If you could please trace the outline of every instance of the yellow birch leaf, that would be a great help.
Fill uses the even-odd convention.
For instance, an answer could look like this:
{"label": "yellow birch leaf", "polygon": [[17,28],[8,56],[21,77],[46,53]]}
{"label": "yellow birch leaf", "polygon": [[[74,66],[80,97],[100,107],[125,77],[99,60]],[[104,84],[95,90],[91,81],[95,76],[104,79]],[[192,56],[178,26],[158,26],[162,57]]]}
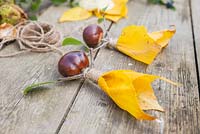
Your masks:
{"label": "yellow birch leaf", "polygon": [[105,14],[112,15],[118,15],[124,17],[127,15],[127,9],[128,11],[126,4],[127,3],[121,2],[122,3],[118,2],[120,3],[114,2],[115,5],[112,9],[108,10],[105,11]]}
{"label": "yellow birch leaf", "polygon": [[171,29],[173,30],[165,29],[167,30],[158,31],[147,34],[153,39],[155,39],[153,40],[157,42],[156,43],[162,47],[162,48],[167,46],[170,40],[174,35],[176,31],[176,29]]}
{"label": "yellow birch leaf", "polygon": [[108,15],[105,15],[105,18],[114,22],[117,22],[123,17],[121,16]]}
{"label": "yellow birch leaf", "polygon": [[137,97],[139,101],[140,105],[140,107],[144,110],[156,110],[164,112],[164,109],[159,105],[156,97],[152,88],[151,83],[157,79],[159,79],[167,82],[171,84],[176,86],[180,86],[182,84],[176,83],[170,80],[163,77],[152,75],[145,74],[132,71],[126,71],[127,75],[129,75],[131,77],[132,81],[137,93]]}
{"label": "yellow birch leaf", "polygon": [[[122,18],[127,16],[128,8],[127,10],[126,2],[127,4],[128,0],[121,0],[103,1],[97,1],[97,2],[89,0],[87,1],[82,0],[81,2],[80,0],[80,6],[82,7],[77,7],[70,9],[63,14],[59,20],[59,22],[71,21],[75,21],[82,20],[86,19],[92,16],[94,14],[92,13],[93,11],[95,15],[100,18],[100,16],[101,18],[103,13],[101,12],[99,8],[104,6],[106,3],[109,4],[109,9],[104,12],[105,16],[105,18],[115,22],[119,21]],[[114,3],[114,7],[112,7],[113,5]]]}
{"label": "yellow birch leaf", "polygon": [[[122,17],[118,15],[110,15],[106,14],[104,17],[107,19],[112,21],[115,22],[119,21]],[[103,13],[97,10],[94,11],[95,16],[99,18],[103,18],[102,14]]]}
{"label": "yellow birch leaf", "polygon": [[128,10],[125,6],[122,10],[120,15],[106,14],[105,13],[105,18],[114,22],[118,22],[121,18],[126,17]]}
{"label": "yellow birch leaf", "polygon": [[129,1],[127,0],[112,0],[114,4],[118,5],[121,4],[125,4]]}
{"label": "yellow birch leaf", "polygon": [[79,7],[75,7],[75,8],[70,9],[65,12],[64,13],[59,20],[59,22],[72,21],[84,20],[87,19],[92,16],[92,12],[88,11],[83,8]]}
{"label": "yellow birch leaf", "polygon": [[152,120],[156,118],[152,116],[147,114],[142,110],[140,106],[137,98],[137,94],[136,90],[133,85],[132,82],[131,78],[122,70],[120,72],[120,70],[118,71],[114,71],[108,72],[104,74],[100,77],[98,81],[98,85],[106,92],[119,107],[128,112],[137,119],[144,120]]}
{"label": "yellow birch leaf", "polygon": [[99,10],[94,10],[94,14],[99,18],[100,18],[104,17],[101,15],[105,14],[105,18],[114,22],[116,22],[120,20],[122,18],[127,16],[128,9],[127,8],[126,4],[127,0],[118,0],[120,1],[115,0],[113,1],[114,3],[114,7],[111,9],[107,10],[104,12],[103,12]]}
{"label": "yellow birch leaf", "polygon": [[120,51],[136,60],[143,62],[147,64],[150,64],[161,50],[161,47],[158,45],[156,43],[148,34],[146,28],[143,26],[138,26],[132,25],[124,28],[117,42],[116,48]]}
{"label": "yellow birch leaf", "polygon": [[151,83],[156,79],[160,79],[170,83],[174,85],[179,85],[165,78],[157,76],[151,75],[135,72],[131,70],[114,70],[116,71],[112,71],[104,73],[103,75],[99,77],[98,81],[98,85],[102,88],[104,92],[106,92],[119,107],[128,112],[137,119],[146,120],[152,120],[156,118],[150,115],[146,114],[143,110],[153,110],[164,111],[164,110],[158,103],[157,99],[151,86]]}
{"label": "yellow birch leaf", "polygon": [[[141,109],[146,110],[156,110],[164,112],[164,109],[159,105],[156,97],[152,88],[151,84],[154,80],[160,78],[157,76],[150,75],[144,74],[139,74],[141,75],[134,79],[134,77],[132,81],[137,93],[137,95]],[[128,72],[130,77],[133,77],[137,74],[139,73],[135,72],[131,71],[132,72]]]}

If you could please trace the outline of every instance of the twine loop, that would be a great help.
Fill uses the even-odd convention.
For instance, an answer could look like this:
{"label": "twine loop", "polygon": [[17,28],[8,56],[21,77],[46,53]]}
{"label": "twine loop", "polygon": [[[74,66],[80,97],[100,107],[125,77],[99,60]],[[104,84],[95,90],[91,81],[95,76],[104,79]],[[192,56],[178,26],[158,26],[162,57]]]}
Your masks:
{"label": "twine loop", "polygon": [[2,39],[2,40],[0,43],[0,50],[2,50],[3,46],[4,45],[8,42],[12,40],[16,40],[18,43],[20,51],[16,52],[18,53],[13,53],[6,55],[1,55],[0,58],[2,58],[14,56],[20,54],[24,52],[47,52],[55,50],[61,54],[63,55],[63,53],[60,49],[56,48],[59,47],[60,43],[62,37],[60,32],[56,30],[54,26],[44,22],[28,21],[26,21],[17,25],[11,29],[10,32],[12,32],[14,28],[18,31],[17,32],[16,36],[12,37],[13,38],[7,39],[6,37]]}

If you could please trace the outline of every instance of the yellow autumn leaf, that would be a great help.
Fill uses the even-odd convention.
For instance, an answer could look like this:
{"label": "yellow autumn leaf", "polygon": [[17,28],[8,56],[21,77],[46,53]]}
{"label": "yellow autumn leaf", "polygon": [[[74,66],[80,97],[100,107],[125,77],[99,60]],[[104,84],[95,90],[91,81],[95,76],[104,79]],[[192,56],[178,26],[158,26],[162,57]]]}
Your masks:
{"label": "yellow autumn leaf", "polygon": [[122,17],[123,16],[110,15],[105,15],[105,18],[114,22],[118,22]]}
{"label": "yellow autumn leaf", "polygon": [[150,64],[161,50],[161,47],[158,45],[156,43],[148,34],[146,28],[143,26],[138,26],[132,25],[124,28],[119,38],[118,39],[116,47],[118,50],[131,57],[139,61],[143,62],[147,64]]}
{"label": "yellow autumn leaf", "polygon": [[162,48],[166,46],[175,33],[176,30],[175,29],[171,30],[165,30],[157,32],[148,33],[145,27],[143,26],[138,26],[132,25],[124,28],[117,42],[116,48],[120,51],[136,60],[140,61],[147,64],[150,64],[155,58],[162,49]]}
{"label": "yellow autumn leaf", "polygon": [[158,103],[157,99],[151,86],[151,84],[155,79],[159,79],[164,80],[172,84],[177,85],[177,83],[175,83],[169,80],[162,77],[135,72],[131,70],[114,70],[116,71],[112,71],[104,73],[103,75],[99,77],[98,81],[98,85],[102,88],[103,91],[107,93],[118,106],[122,109],[128,112],[137,119],[144,120],[152,120],[156,118],[146,113],[142,110],[153,110],[164,111],[163,109]]}
{"label": "yellow autumn leaf", "polygon": [[[104,16],[105,18],[114,22],[115,22],[119,21],[122,17],[123,16],[117,15],[113,15],[105,14]],[[101,13],[102,12],[95,11],[94,13],[98,18],[102,18],[103,17]]]}
{"label": "yellow autumn leaf", "polygon": [[75,8],[70,9],[65,12],[64,13],[59,20],[59,22],[71,21],[75,21],[87,19],[91,17],[92,16],[92,12],[88,11],[83,8],[79,7],[75,7]]}
{"label": "yellow autumn leaf", "polygon": [[112,9],[108,10],[105,11],[105,14],[111,15],[115,15],[119,16],[124,17],[127,15],[127,9],[128,11],[126,4],[126,2],[121,0],[122,1],[118,0],[120,1],[116,0],[113,0],[114,4],[114,7]]}
{"label": "yellow autumn leaf", "polygon": [[127,3],[129,1],[127,0],[113,0],[113,2],[118,4],[121,3]]}
{"label": "yellow autumn leaf", "polygon": [[127,10],[126,2],[128,1],[122,0],[118,0],[120,1],[115,0],[113,1],[115,6],[111,9],[107,10],[104,12],[98,11],[100,10],[95,10],[94,13],[98,18],[102,18],[103,17],[102,14],[106,14],[104,16],[105,18],[114,22],[116,22],[120,20],[122,18],[127,16],[128,8]]}
{"label": "yellow autumn leaf", "polygon": [[[104,13],[105,17],[105,18],[114,22],[116,22],[120,20],[122,18],[127,16],[128,8],[127,10],[126,2],[127,4],[128,0],[111,0],[107,1],[107,0],[100,1],[96,0],[97,1],[91,0],[81,0],[79,4],[80,6],[81,7],[77,7],[67,10],[69,11],[64,12],[64,13],[59,20],[59,22],[71,21],[75,21],[82,20],[86,19],[90,17],[94,14],[95,15],[99,18],[101,18]],[[106,7],[107,3],[108,5],[108,9],[104,11],[101,11],[102,9]]]}
{"label": "yellow autumn leaf", "polygon": [[113,72],[108,72],[104,74],[100,77],[98,81],[98,85],[106,92],[119,107],[128,112],[137,119],[152,120],[156,118],[152,116],[145,113],[141,108],[138,101],[136,91],[132,83],[132,79],[123,71],[111,71]]}
{"label": "yellow autumn leaf", "polygon": [[141,107],[141,109],[146,110],[153,110],[164,111],[164,109],[159,105],[156,97],[152,88],[151,84],[154,80],[160,78],[157,76],[141,74],[136,78],[133,77],[137,75],[137,72],[126,72],[130,74],[129,76],[133,78],[133,84],[136,90],[138,99],[139,101],[139,103]]}
{"label": "yellow autumn leaf", "polygon": [[174,35],[176,31],[176,29],[174,28],[172,29],[168,29],[160,31],[153,32],[148,34],[152,39],[154,39],[155,42],[162,47],[166,47],[168,44],[170,40]]}
{"label": "yellow autumn leaf", "polygon": [[[122,5],[121,9],[120,10],[120,14],[119,15],[115,15],[113,10],[111,11],[105,12],[106,14],[105,13],[105,18],[114,22],[117,22],[122,18],[127,16],[128,9],[127,9],[126,5]],[[116,12],[117,14],[117,11]]]}

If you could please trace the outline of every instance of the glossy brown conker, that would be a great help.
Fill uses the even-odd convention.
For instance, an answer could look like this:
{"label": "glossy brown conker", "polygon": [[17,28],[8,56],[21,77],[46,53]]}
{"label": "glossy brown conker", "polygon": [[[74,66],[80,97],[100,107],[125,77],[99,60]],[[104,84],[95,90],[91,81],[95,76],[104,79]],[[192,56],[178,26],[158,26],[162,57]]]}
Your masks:
{"label": "glossy brown conker", "polygon": [[103,31],[101,27],[95,24],[93,24],[88,26],[84,29],[83,34],[83,39],[87,45],[88,47],[93,48],[97,47],[97,46],[100,42],[103,37]]}
{"label": "glossy brown conker", "polygon": [[85,53],[82,51],[73,51],[71,52],[70,52],[61,57],[60,61],[58,63],[58,69],[61,75],[63,75],[65,77],[77,75],[81,73],[83,69],[88,67],[89,65],[89,60]]}

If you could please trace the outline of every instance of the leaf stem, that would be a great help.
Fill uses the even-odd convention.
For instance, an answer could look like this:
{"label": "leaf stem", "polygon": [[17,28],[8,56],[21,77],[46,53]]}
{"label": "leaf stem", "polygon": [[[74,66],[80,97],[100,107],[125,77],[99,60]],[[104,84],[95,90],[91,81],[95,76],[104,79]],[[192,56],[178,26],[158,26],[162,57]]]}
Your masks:
{"label": "leaf stem", "polygon": [[28,86],[23,90],[23,94],[26,95],[30,92],[37,88],[38,87],[45,85],[52,84],[56,83],[58,81],[49,81],[47,82],[35,83]]}
{"label": "leaf stem", "polygon": [[58,83],[58,82],[69,81],[79,79],[84,77],[84,73],[81,73],[81,74],[73,76],[62,78],[57,79],[59,80],[51,81],[36,83],[32,84],[28,86],[23,90],[23,94],[26,95],[30,92],[35,90],[39,87],[46,85]]}

